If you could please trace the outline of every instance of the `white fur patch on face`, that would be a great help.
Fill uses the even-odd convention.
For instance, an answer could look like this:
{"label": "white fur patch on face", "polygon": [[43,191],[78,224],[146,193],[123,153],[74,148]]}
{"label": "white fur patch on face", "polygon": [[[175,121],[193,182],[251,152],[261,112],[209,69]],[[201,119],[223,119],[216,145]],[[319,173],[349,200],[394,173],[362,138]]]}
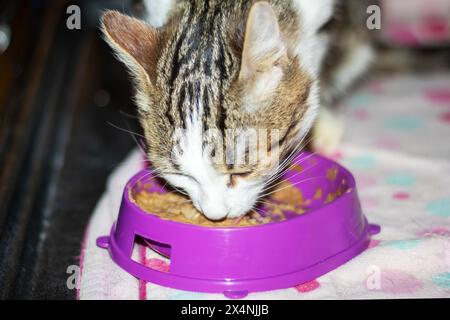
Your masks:
{"label": "white fur patch on face", "polygon": [[201,107],[199,107],[200,113],[194,112],[192,120],[186,121],[186,130],[179,130],[178,144],[173,153],[173,161],[177,163],[182,174],[167,174],[162,176],[176,188],[180,188],[186,191],[191,199],[195,207],[211,220],[220,220],[226,218],[238,217],[247,213],[254,205],[260,192],[263,188],[262,181],[241,181],[234,187],[229,187],[230,177],[228,174],[220,173],[214,168],[212,160],[209,154],[203,148],[203,131],[201,119]]}

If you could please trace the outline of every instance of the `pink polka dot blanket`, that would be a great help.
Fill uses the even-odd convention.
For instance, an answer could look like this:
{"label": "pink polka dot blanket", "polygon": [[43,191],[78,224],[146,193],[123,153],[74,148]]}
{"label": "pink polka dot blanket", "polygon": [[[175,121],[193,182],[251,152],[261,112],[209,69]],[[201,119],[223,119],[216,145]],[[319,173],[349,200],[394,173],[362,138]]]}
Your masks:
{"label": "pink polka dot blanket", "polygon": [[[338,113],[345,124],[346,132],[341,146],[329,156],[338,161],[351,170],[355,176],[364,212],[369,221],[382,225],[381,233],[373,238],[368,249],[360,255],[338,268],[308,283],[304,283],[288,289],[250,294],[246,299],[345,299],[370,298],[450,297],[450,75],[417,77],[399,76],[370,80],[338,105]],[[117,216],[123,188],[127,180],[142,167],[142,155],[135,150],[110,177],[105,192],[99,200],[85,234],[80,257],[80,273],[77,289],[79,299],[225,299],[224,295],[188,292],[166,288],[139,280],[128,274],[112,262],[107,251],[99,249],[95,242],[97,237],[109,233],[109,229]],[[136,245],[132,258],[152,268],[166,273],[171,262],[144,246]]]}
{"label": "pink polka dot blanket", "polygon": [[414,46],[448,46],[450,43],[450,0],[381,0],[382,12],[382,25],[381,32],[384,39],[397,45]]}

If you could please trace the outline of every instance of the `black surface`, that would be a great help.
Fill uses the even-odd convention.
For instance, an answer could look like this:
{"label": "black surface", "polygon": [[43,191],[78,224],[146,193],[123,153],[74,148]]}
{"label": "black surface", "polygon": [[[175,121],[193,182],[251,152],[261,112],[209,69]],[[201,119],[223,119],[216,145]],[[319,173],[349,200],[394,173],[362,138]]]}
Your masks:
{"label": "black surface", "polygon": [[[23,93],[27,83],[26,73],[18,79],[5,110],[14,110],[1,115],[10,115],[1,120],[8,122],[8,130],[2,130],[0,162],[3,170],[9,170],[8,174],[4,174],[2,183],[7,186],[0,195],[0,298],[49,299],[75,299],[75,290],[68,289],[66,282],[69,275],[66,271],[69,265],[77,265],[84,230],[97,201],[104,190],[107,177],[136,144],[131,135],[115,128],[110,123],[136,132],[140,130],[135,119],[124,114],[136,114],[132,104],[128,77],[124,69],[112,56],[110,51],[100,38],[97,29],[85,28],[80,31],[70,31],[65,28],[64,12],[59,12],[58,26],[35,93],[31,94],[29,110],[22,110],[27,93]],[[94,97],[100,89],[111,94],[109,105],[102,107],[96,105]]]}

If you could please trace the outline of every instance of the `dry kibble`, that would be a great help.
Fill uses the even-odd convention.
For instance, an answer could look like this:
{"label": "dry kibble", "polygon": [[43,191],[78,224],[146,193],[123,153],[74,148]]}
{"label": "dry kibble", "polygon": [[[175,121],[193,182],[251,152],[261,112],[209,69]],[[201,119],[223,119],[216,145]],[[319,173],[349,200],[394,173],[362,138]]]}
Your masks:
{"label": "dry kibble", "polygon": [[306,212],[302,207],[303,198],[300,191],[289,183],[285,181],[278,186],[275,191],[269,198],[265,200],[265,211],[268,213],[263,217],[255,211],[251,211],[246,215],[239,218],[227,219],[220,221],[212,221],[208,219],[194,207],[191,201],[183,195],[174,192],[166,193],[148,192],[145,189],[139,192],[133,192],[131,197],[137,205],[147,212],[153,214],[157,215],[163,219],[172,220],[179,222],[211,227],[233,227],[254,226],[269,223],[275,221],[281,221],[286,219],[285,210],[299,214]]}

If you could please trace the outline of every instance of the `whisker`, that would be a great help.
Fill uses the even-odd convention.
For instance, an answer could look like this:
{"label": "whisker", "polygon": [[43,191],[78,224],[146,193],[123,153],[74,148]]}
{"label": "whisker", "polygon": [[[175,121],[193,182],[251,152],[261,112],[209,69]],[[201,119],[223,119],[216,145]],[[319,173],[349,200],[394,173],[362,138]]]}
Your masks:
{"label": "whisker", "polygon": [[[291,178],[293,178],[299,175],[304,174],[309,170],[315,166],[317,164],[312,165],[312,166],[305,170],[297,173],[292,176]],[[306,161],[314,155],[312,155],[301,159],[298,162],[292,163],[296,165],[304,163]],[[276,179],[270,179],[264,184],[266,188],[266,186],[272,187],[275,186],[270,184],[276,180]],[[278,185],[284,182],[282,181],[280,181],[280,182],[275,185]],[[277,179],[279,178],[282,176],[278,176]]]}
{"label": "whisker", "polygon": [[311,141],[311,137],[309,140],[305,141],[304,142],[304,137],[297,146],[293,148],[292,152],[289,155],[286,160],[287,161],[283,161],[281,168],[282,169],[284,169],[292,160],[300,151],[305,146]]}
{"label": "whisker", "polygon": [[[274,189],[274,192],[280,190],[275,188],[279,187],[278,186],[282,185],[285,181],[283,180],[278,182],[267,185],[264,186],[262,191],[260,192],[265,192],[269,190]],[[299,175],[308,172],[308,170],[312,168],[314,166],[311,166],[311,167],[304,171],[300,173],[298,173],[292,176],[291,179],[294,178]],[[288,186],[293,186],[296,184],[291,184]]]}
{"label": "whisker", "polygon": [[136,115],[130,114],[122,110],[119,110],[119,113],[124,116],[130,118],[134,119],[138,119],[140,118]]}
{"label": "whisker", "polygon": [[305,136],[294,146],[293,146],[291,151],[289,154],[279,166],[281,166],[290,161],[300,150],[305,145],[311,141],[311,138],[307,141],[304,143],[304,141],[307,136]]}
{"label": "whisker", "polygon": [[[277,179],[284,174],[286,167],[290,164],[292,160],[303,147],[302,144],[304,140],[304,137],[291,152],[282,162],[277,168],[270,178],[268,180],[266,183],[269,183]],[[311,140],[310,138],[309,140],[305,142],[305,146]]]}
{"label": "whisker", "polygon": [[121,131],[128,133],[132,135],[135,135],[145,139],[145,136],[142,135],[138,133],[134,132],[130,130],[127,130],[116,125],[108,121],[107,120],[107,124],[110,125],[115,128]]}
{"label": "whisker", "polygon": [[273,191],[259,196],[260,197],[262,198],[270,195],[274,193],[300,184],[306,182],[310,180],[319,179],[317,178],[326,177],[324,176],[319,176],[315,177],[307,178],[291,185],[284,187],[280,189],[277,189]]}

